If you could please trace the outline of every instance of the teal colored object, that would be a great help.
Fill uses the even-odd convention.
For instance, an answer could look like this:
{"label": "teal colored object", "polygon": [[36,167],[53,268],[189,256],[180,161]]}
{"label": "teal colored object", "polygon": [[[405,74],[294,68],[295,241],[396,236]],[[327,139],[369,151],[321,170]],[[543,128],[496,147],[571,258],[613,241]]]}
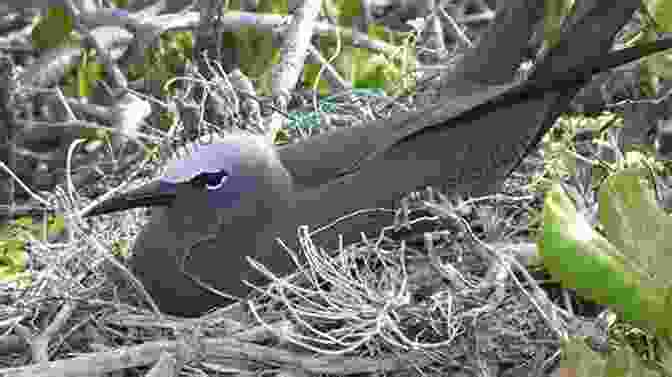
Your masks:
{"label": "teal colored object", "polygon": [[[287,126],[290,129],[301,129],[305,130],[318,128],[320,124],[320,116],[318,112],[310,112],[292,111],[288,113],[290,119]],[[327,96],[319,102],[320,112],[333,113],[337,112],[338,107],[336,102],[337,96]],[[353,89],[351,93],[357,97],[377,97],[385,95],[384,90],[377,88],[375,89]]]}

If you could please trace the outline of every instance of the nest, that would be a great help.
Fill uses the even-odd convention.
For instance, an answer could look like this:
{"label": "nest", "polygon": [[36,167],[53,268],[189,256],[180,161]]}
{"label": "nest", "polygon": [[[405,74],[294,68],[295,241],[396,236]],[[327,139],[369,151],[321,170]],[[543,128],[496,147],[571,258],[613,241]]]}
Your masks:
{"label": "nest", "polygon": [[[193,320],[159,316],[145,309],[142,297],[114,271],[123,266],[123,258],[112,256],[119,243],[129,244],[144,222],[141,212],[122,214],[107,221],[95,220],[87,225],[70,218],[68,242],[55,243],[31,238],[30,279],[5,292],[6,302],[1,315],[11,330],[2,340],[6,375],[61,375],[96,374],[127,370],[136,375],[149,368],[152,374],[180,370],[192,374],[231,373],[235,375],[255,375],[274,372],[289,376],[307,374],[340,375],[388,374],[469,375],[518,376],[547,371],[558,362],[560,339],[568,334],[587,336],[597,345],[605,343],[605,332],[591,320],[576,317],[554,305],[537,282],[544,274],[531,268],[535,246],[530,240],[530,209],[540,204],[533,195],[520,195],[520,188],[517,196],[503,195],[465,200],[448,199],[434,190],[413,194],[403,200],[395,222],[382,229],[379,237],[327,251],[314,244],[308,227],[299,228],[300,250],[286,250],[297,263],[297,273],[286,277],[276,276],[255,260],[252,264],[273,281],[268,287],[256,287],[245,308],[235,305]],[[64,191],[57,195],[67,212],[73,214],[71,198]],[[27,365],[31,360],[43,362]]]}

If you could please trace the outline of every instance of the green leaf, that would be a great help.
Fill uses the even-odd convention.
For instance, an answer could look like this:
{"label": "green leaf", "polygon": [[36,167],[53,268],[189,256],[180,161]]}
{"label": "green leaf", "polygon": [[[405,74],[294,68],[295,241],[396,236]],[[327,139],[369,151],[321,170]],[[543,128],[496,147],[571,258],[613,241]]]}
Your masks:
{"label": "green leaf", "polygon": [[630,261],[638,266],[660,286],[666,286],[672,279],[669,268],[672,264],[672,220],[658,205],[648,169],[640,166],[634,166],[622,170],[608,178],[599,189],[599,218],[604,228],[605,235]]}
{"label": "green leaf", "polygon": [[[640,75],[642,75],[646,85],[651,85],[650,82],[658,78],[667,79],[672,79],[672,54],[668,51],[664,51],[646,57],[642,64],[645,69]],[[656,31],[651,28],[645,29],[630,41],[630,45],[635,46],[654,41],[658,38]]]}
{"label": "green leaf", "polygon": [[113,5],[117,7],[118,8],[124,8],[128,7],[128,0],[112,0]]}
{"label": "green leaf", "polygon": [[77,93],[79,97],[89,97],[96,83],[104,78],[104,68],[102,64],[96,62],[94,58],[90,57],[88,53],[84,53],[77,70]]}
{"label": "green leaf", "polygon": [[569,14],[574,2],[573,0],[546,0],[544,4],[544,36],[546,44],[549,48],[554,46],[559,41],[563,19]]}
{"label": "green leaf", "polygon": [[175,50],[179,52],[180,56],[184,58],[185,60],[190,58],[192,56],[193,46],[193,36],[192,32],[174,32],[174,46]]}
{"label": "green leaf", "polygon": [[145,58],[142,64],[131,64],[129,67],[128,76],[129,80],[144,79],[150,85],[156,85],[161,88],[161,94],[172,94],[176,87],[164,88],[165,82],[178,74],[183,66],[191,59],[193,44],[192,32],[167,32],[162,34],[157,43],[148,48],[145,53]]}
{"label": "green leaf", "polygon": [[27,264],[27,255],[24,247],[26,242],[16,239],[0,239],[0,281],[10,281],[15,280],[20,277],[21,273],[24,272]]}
{"label": "green leaf", "polygon": [[[318,74],[321,68],[320,64],[307,63],[304,65],[303,76],[303,80],[306,85],[311,88],[314,87],[315,82],[317,79]],[[317,88],[320,95],[329,95],[329,85],[322,75],[318,84]]]}
{"label": "green leaf", "polygon": [[382,24],[373,23],[368,25],[367,33],[369,37],[373,39],[384,40],[388,40],[392,37],[391,34],[385,26]]}
{"label": "green leaf", "polygon": [[31,34],[33,46],[39,49],[46,49],[58,47],[67,41],[69,36],[73,29],[73,20],[63,7],[50,7],[47,12],[46,16],[40,19],[32,31]]}
{"label": "green leaf", "polygon": [[543,211],[543,234],[538,244],[544,264],[553,277],[560,280],[566,287],[575,289],[578,293],[599,303],[611,306],[625,320],[647,329],[668,331],[672,326],[669,316],[666,312],[667,288],[654,285],[649,276],[622,254],[617,248],[598,233],[594,231],[583,217],[577,213],[574,205],[558,184],[554,184],[546,195]]}
{"label": "green leaf", "polygon": [[112,255],[119,257],[125,258],[128,257],[129,253],[129,245],[128,241],[124,240],[118,240],[112,244]]}
{"label": "green leaf", "polygon": [[286,130],[280,129],[278,129],[273,131],[272,139],[274,145],[282,145],[286,144],[290,142],[290,138]]}
{"label": "green leaf", "polygon": [[339,1],[334,1],[333,4],[336,9],[338,13],[337,15],[339,19],[339,24],[346,26],[351,26],[354,19],[354,17],[358,17],[361,13],[361,6],[360,1],[356,0],[341,0]]}
{"label": "green leaf", "polygon": [[386,58],[383,54],[373,54],[361,48],[353,49],[353,64],[352,68],[353,74],[353,86],[356,88],[368,88],[373,89],[378,88],[382,89],[386,87],[386,83],[397,83],[400,79],[400,71],[390,62]]}
{"label": "green leaf", "polygon": [[89,85],[86,73],[86,65],[88,60],[87,58],[87,54],[83,54],[80,64],[77,71],[77,82],[78,84],[77,89],[77,93],[79,97],[87,97],[90,91]]}
{"label": "green leaf", "polygon": [[6,282],[15,280],[19,278],[21,274],[25,270],[27,263],[27,255],[25,249],[25,242],[18,237],[19,233],[34,226],[30,217],[22,217],[0,228],[0,281]]}
{"label": "green leaf", "polygon": [[47,230],[49,234],[58,234],[62,233],[65,229],[65,220],[63,216],[59,215],[60,216],[50,217],[47,226]]}
{"label": "green leaf", "polygon": [[657,26],[659,27],[658,32],[672,32],[672,3],[668,0],[645,0],[646,6],[649,12],[653,17]]}
{"label": "green leaf", "polygon": [[606,362],[595,352],[588,347],[583,339],[579,338],[572,338],[563,342],[562,346],[563,352],[563,358],[560,363],[560,376],[587,377],[600,377],[604,376]]}
{"label": "green leaf", "polygon": [[663,371],[668,375],[672,375],[672,348],[671,339],[667,338],[668,339],[662,339],[659,343],[661,359],[660,366]]}
{"label": "green leaf", "polygon": [[[43,223],[34,224],[31,217],[26,216],[17,219],[11,223],[0,228],[0,281],[15,281],[27,277],[24,273],[27,265],[27,254],[25,250],[25,243],[21,238],[21,233],[30,233],[33,237],[40,238],[44,237],[43,230]],[[47,231],[49,235],[61,233],[65,228],[65,221],[63,216],[49,217],[47,225]]]}
{"label": "green leaf", "polygon": [[644,364],[638,355],[634,352],[632,348],[628,346],[624,346],[619,348],[608,356],[604,377],[656,377],[661,376],[658,372],[650,369]]}
{"label": "green leaf", "polygon": [[[266,31],[260,31],[256,28],[252,26],[245,26],[240,28],[238,32],[224,33],[223,39],[223,46],[228,49],[237,49],[239,53],[241,70],[245,74],[256,82],[256,86],[259,94],[264,95],[269,94],[271,89],[271,67],[280,60],[280,50],[274,40],[273,33]],[[288,0],[260,0],[256,11],[260,13],[288,14]],[[231,1],[231,9],[240,9],[239,2]]]}
{"label": "green leaf", "polygon": [[[389,93],[401,92],[405,89],[409,89],[414,86],[414,82],[406,79],[404,72],[410,72],[414,71],[414,60],[410,55],[414,50],[413,45],[408,38],[402,40],[407,42],[401,47],[391,56],[385,53],[374,53],[364,48],[359,48],[343,49],[351,54],[351,63],[350,67],[351,79],[354,88],[363,89],[381,89]],[[390,32],[378,25],[369,25],[368,35],[372,39],[390,40],[400,36]]]}

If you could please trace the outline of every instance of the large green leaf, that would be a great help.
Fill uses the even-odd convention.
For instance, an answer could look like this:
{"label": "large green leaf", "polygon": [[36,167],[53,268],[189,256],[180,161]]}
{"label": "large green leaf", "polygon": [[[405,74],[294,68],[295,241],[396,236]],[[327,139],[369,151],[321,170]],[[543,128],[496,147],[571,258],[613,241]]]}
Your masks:
{"label": "large green leaf", "polygon": [[658,206],[653,186],[649,179],[650,175],[648,170],[643,167],[634,166],[622,170],[606,179],[599,191],[599,218],[607,238],[631,261],[638,266],[652,278],[657,286],[663,286],[668,285],[672,277],[670,270],[672,263],[672,219]]}
{"label": "large green leaf", "polygon": [[655,285],[650,276],[617,249],[613,244],[596,232],[576,210],[573,203],[565,194],[559,184],[555,184],[546,195],[543,212],[543,235],[539,242],[540,254],[545,265],[553,277],[560,280],[566,287],[574,289],[583,296],[609,306],[621,315],[623,319],[645,328],[667,332],[672,326],[669,316],[665,314],[667,290],[663,287]]}

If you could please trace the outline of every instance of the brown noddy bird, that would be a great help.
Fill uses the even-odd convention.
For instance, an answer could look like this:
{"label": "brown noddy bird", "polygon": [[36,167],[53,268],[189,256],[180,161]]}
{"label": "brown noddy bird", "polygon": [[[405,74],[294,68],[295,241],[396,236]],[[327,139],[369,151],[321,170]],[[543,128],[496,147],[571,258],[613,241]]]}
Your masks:
{"label": "brown noddy bird", "polygon": [[[214,144],[195,146],[186,158],[171,160],[162,178],[104,202],[85,215],[91,216],[142,206],[153,206],[152,217],[135,242],[131,259],[132,269],[164,313],[191,317],[232,302],[207,288],[214,288],[236,297],[244,297],[250,289],[240,281],[262,282],[261,276],[245,259],[249,255],[277,274],[289,273],[295,266],[274,239],[280,237],[296,250],[296,230],[299,225],[320,226],[362,208],[394,208],[396,201],[407,192],[430,185],[444,187],[459,193],[478,194],[492,191],[539,141],[561,111],[543,109],[506,125],[497,121],[498,115],[519,105],[541,100],[550,93],[559,93],[563,103],[568,103],[579,88],[590,80],[592,75],[672,47],[672,39],[664,39],[646,45],[619,50],[552,75],[532,75],[526,81],[486,88],[466,97],[460,97],[424,110],[330,132],[277,149],[258,137],[240,134],[226,136]],[[359,240],[361,231],[371,235],[391,220],[394,212],[383,210],[355,218],[316,235],[318,245],[334,245],[339,233],[347,242]],[[545,72],[543,62],[538,72]]]}

